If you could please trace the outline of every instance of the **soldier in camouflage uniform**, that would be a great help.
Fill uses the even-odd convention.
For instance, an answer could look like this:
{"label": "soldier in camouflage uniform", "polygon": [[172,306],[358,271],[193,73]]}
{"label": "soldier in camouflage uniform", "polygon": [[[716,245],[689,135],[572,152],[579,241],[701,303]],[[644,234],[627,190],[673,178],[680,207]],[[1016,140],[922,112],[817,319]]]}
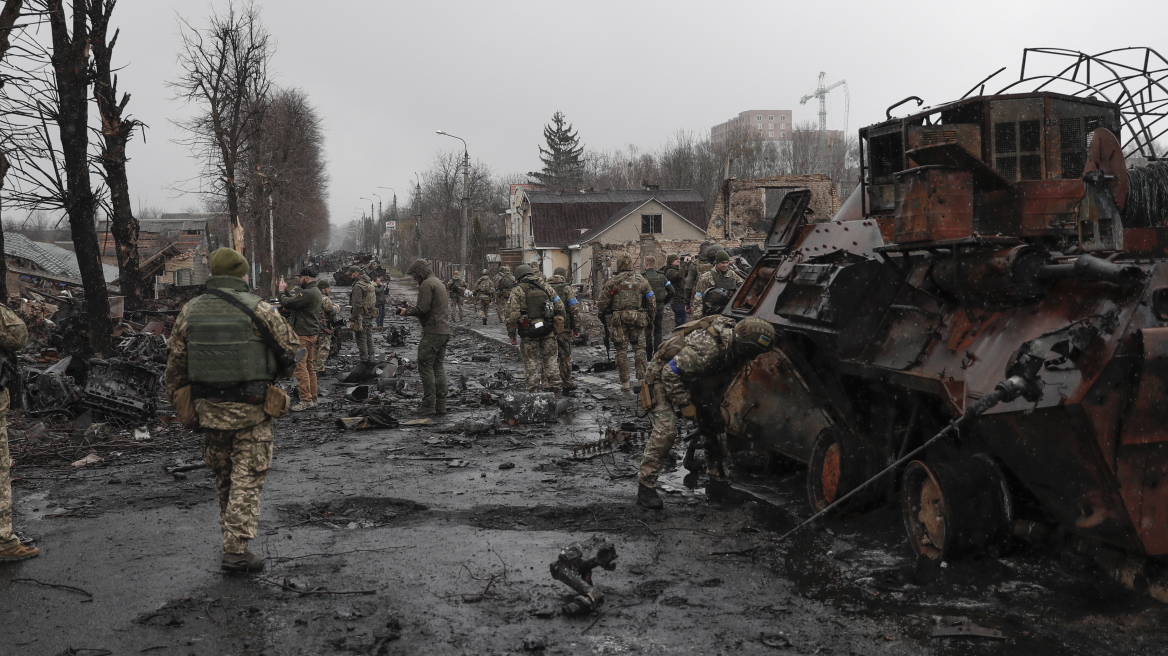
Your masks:
{"label": "soldier in camouflage uniform", "polygon": [[644,261],[645,268],[641,274],[649,283],[653,290],[656,307],[655,313],[649,317],[649,322],[645,329],[646,353],[646,358],[652,358],[662,340],[663,320],[664,310],[675,295],[672,284],[663,272],[656,269],[656,258],[652,256],[645,256]]}
{"label": "soldier in camouflage uniform", "polygon": [[[9,381],[5,380],[5,384],[0,390],[0,563],[24,560],[35,557],[40,553],[38,548],[25,546],[15,536],[12,529],[12,495],[10,477],[12,462],[9,451],[6,419],[10,404]],[[0,304],[0,356],[4,361],[4,378],[21,375],[15,361],[16,353],[26,346],[28,333],[25,323],[7,306]]]}
{"label": "soldier in camouflage uniform", "polygon": [[628,352],[631,345],[634,350],[635,369],[638,381],[644,382],[647,359],[645,348],[645,331],[650,317],[656,314],[655,295],[649,282],[633,270],[633,261],[630,255],[623,253],[617,259],[618,273],[603,286],[597,302],[601,320],[607,320],[611,337],[617,354],[616,358],[622,392],[631,392],[628,362]]}
{"label": "soldier in camouflage uniform", "polygon": [[321,330],[318,336],[315,367],[318,374],[324,372],[327,360],[331,351],[334,325],[339,317],[340,307],[330,299],[331,283],[326,279],[317,280],[317,286],[322,296],[322,305],[320,317]]}
{"label": "soldier in camouflage uniform", "polygon": [[[260,496],[272,459],[274,434],[268,410],[281,413],[287,409],[287,398],[271,382],[288,371],[280,371],[277,357],[256,327],[256,321],[262,322],[288,359],[299,350],[299,340],[292,328],[269,305],[251,293],[244,277],[249,269],[245,257],[230,249],[220,248],[210,256],[211,277],[205,282],[208,289],[222,290],[252,310],[255,319],[210,291],[185,304],[172,329],[165,378],[168,397],[179,406],[175,395],[188,394],[205,437],[204,461],[215,475],[219,501],[223,551],[222,568],[229,571],[257,571],[263,568],[263,558],[248,551],[248,542],[257,536]],[[266,397],[273,396],[282,399],[277,410],[265,404]]]}
{"label": "soldier in camouflage uniform", "polygon": [[457,313],[457,321],[463,321],[463,308],[466,285],[462,279],[460,272],[456,271],[452,274],[452,279],[445,284],[450,300],[450,319],[454,321]]}
{"label": "soldier in camouflage uniform", "polygon": [[684,296],[685,282],[685,276],[681,268],[679,255],[669,254],[666,258],[666,267],[662,271],[673,288],[674,295],[672,299],[671,306],[674,316],[674,327],[679,327],[687,322],[686,305],[688,298]]}
{"label": "soldier in camouflage uniform", "polygon": [[373,320],[377,313],[376,308],[376,292],[370,279],[360,267],[353,266],[349,268],[349,276],[352,283],[352,289],[350,297],[351,314],[350,321],[350,327],[353,331],[361,362],[372,362],[375,354],[372,338]]}
{"label": "soldier in camouflage uniform", "polygon": [[709,242],[702,242],[697,255],[696,259],[690,262],[685,275],[685,300],[687,305],[691,304],[694,288],[698,278],[703,273],[713,268],[712,258],[714,257],[714,252],[710,250],[713,245]]}
{"label": "soldier in camouflage uniform", "polygon": [[566,281],[567,270],[563,267],[557,267],[548,281],[549,285],[564,304],[567,312],[567,318],[564,329],[556,335],[560,376],[564,392],[568,393],[577,388],[571,381],[571,358],[573,339],[579,337],[582,329],[581,306],[576,296],[573,285]]}
{"label": "soldier in camouflage uniform", "polygon": [[511,293],[507,306],[506,328],[512,345],[517,343],[517,334],[522,337],[521,352],[524,361],[527,391],[538,392],[542,386],[554,389],[560,387],[560,374],[556,361],[558,350],[555,334],[565,331],[567,317],[564,304],[553,288],[539,278],[529,265],[519,265],[516,269],[518,280]]}
{"label": "soldier in camouflage uniform", "polygon": [[[646,445],[638,476],[637,504],[645,507],[659,510],[663,504],[655,488],[662,461],[672,448],[677,436],[676,418],[697,418],[698,411],[690,392],[703,378],[730,370],[770,349],[775,339],[775,329],[764,320],[752,317],[736,323],[730,317],[712,316],[705,319],[688,323],[678,329],[656,354],[649,368],[652,430]],[[726,482],[720,456],[707,449],[707,462],[712,488]]]}
{"label": "soldier in camouflage uniform", "polygon": [[423,415],[434,414],[445,414],[448,388],[444,365],[446,350],[452,330],[450,323],[449,300],[445,286],[433,273],[430,265],[425,259],[417,259],[406,271],[418,284],[418,293],[415,305],[399,309],[398,316],[416,316],[423,331],[418,348],[418,371],[422,380],[423,394],[421,405],[414,410],[415,414]]}
{"label": "soldier in camouflage uniform", "polygon": [[495,286],[489,275],[487,269],[483,269],[480,277],[476,282],[474,288],[474,302],[483,325],[487,325],[487,320],[490,309],[492,299],[495,292]]}
{"label": "soldier in camouflage uniform", "polygon": [[718,251],[715,255],[715,266],[700,276],[695,284],[692,301],[693,309],[691,320],[697,319],[703,316],[702,302],[703,296],[708,290],[715,287],[725,290],[732,295],[742,283],[744,279],[738,272],[730,268],[730,259],[726,251]]}
{"label": "soldier in camouflage uniform", "polygon": [[506,265],[501,265],[495,285],[498,320],[502,323],[505,319],[506,308],[510,298],[513,289],[517,283],[516,277],[512,275],[510,267]]}

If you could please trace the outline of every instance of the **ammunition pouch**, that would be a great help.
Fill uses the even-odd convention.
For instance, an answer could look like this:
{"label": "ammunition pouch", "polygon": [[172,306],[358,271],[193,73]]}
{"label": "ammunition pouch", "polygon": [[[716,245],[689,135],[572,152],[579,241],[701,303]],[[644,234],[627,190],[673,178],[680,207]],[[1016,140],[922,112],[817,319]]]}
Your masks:
{"label": "ammunition pouch", "polygon": [[267,390],[270,386],[267,381],[251,381],[222,387],[196,383],[191,385],[191,401],[202,399],[219,402],[232,402],[256,405],[264,403]]}
{"label": "ammunition pouch", "polygon": [[265,414],[272,418],[278,418],[283,416],[290,411],[291,403],[290,399],[286,392],[278,386],[269,384],[264,394],[263,409]]}
{"label": "ammunition pouch", "polygon": [[642,381],[640,388],[640,401],[642,409],[648,411],[653,407],[653,401],[649,383],[646,381]]}

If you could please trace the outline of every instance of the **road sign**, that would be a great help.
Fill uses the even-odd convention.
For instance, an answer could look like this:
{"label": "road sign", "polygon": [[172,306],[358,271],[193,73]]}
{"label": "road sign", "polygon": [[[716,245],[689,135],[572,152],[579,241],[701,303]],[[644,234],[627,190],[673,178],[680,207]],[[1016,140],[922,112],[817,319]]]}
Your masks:
{"label": "road sign", "polygon": [[396,221],[386,221],[386,230],[395,230],[396,228]]}

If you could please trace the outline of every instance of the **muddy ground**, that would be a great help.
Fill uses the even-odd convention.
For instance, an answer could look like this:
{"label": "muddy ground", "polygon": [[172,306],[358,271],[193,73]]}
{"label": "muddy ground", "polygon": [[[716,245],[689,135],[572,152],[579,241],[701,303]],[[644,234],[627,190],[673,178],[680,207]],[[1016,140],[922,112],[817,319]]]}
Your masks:
{"label": "muddy ground", "polygon": [[[453,390],[449,414],[430,425],[359,431],[337,430],[334,419],[357,411],[335,379],[355,357],[351,342],[321,381],[328,403],[278,421],[276,458],[264,494],[261,535],[251,546],[269,558],[260,575],[225,575],[218,570],[220,547],[211,474],[205,468],[174,475],[165,468],[201,459],[200,438],[175,426],[151,426],[151,437],[83,469],[68,465],[88,452],[62,435],[58,458],[17,463],[15,527],[43,550],[41,558],[0,568],[0,654],[588,654],[1168,654],[1168,608],[1112,584],[1090,563],[1067,553],[1021,546],[992,559],[918,565],[905,542],[897,508],[892,505],[799,534],[785,545],[774,539],[807,515],[801,471],[740,480],[740,498],[718,505],[682,485],[682,469],[663,476],[667,508],[657,513],[633,505],[640,441],[607,455],[574,460],[572,449],[601,438],[606,427],[648,431],[647,420],[636,417],[633,397],[620,395],[615,372],[582,374],[572,413],[553,425],[523,425],[477,436],[444,431],[467,418],[488,419],[497,408],[480,405],[482,386],[521,388],[522,365],[494,316],[486,328],[468,319],[451,341],[447,368]],[[561,547],[594,535],[613,541],[619,554],[615,571],[596,570],[593,578],[605,596],[602,612],[582,617],[560,617],[556,610],[573,595],[547,572]],[[411,320],[391,320],[410,330],[407,346],[392,348],[377,337],[381,351],[414,359],[419,330]],[[933,637],[964,622],[1000,632],[1000,637]],[[415,401],[390,392],[387,405],[404,421]],[[584,347],[576,353],[581,370],[604,357],[603,347]],[[13,437],[18,445],[27,422],[16,416]],[[398,292],[412,298],[411,284],[394,283]],[[415,370],[403,376],[416,387]]]}

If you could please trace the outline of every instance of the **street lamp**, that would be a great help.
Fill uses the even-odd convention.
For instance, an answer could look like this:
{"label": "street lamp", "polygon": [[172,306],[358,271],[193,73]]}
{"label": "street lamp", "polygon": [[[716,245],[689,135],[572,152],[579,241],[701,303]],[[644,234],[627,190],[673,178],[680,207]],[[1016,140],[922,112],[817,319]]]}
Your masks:
{"label": "street lamp", "polygon": [[[399,265],[398,254],[398,245],[396,229],[396,223],[395,224],[395,231],[389,234],[389,242],[392,252],[393,266]],[[388,190],[393,192],[391,212],[395,222],[397,219],[397,203],[396,192],[393,188],[387,187],[379,186],[376,188]],[[386,232],[384,223],[382,223],[383,234]]]}
{"label": "street lamp", "polygon": [[470,199],[469,192],[469,158],[468,149],[465,140],[457,136],[438,129],[437,134],[454,138],[459,140],[464,144],[463,167],[463,195],[461,213],[460,271],[466,272],[467,250],[468,216],[468,207]]}

